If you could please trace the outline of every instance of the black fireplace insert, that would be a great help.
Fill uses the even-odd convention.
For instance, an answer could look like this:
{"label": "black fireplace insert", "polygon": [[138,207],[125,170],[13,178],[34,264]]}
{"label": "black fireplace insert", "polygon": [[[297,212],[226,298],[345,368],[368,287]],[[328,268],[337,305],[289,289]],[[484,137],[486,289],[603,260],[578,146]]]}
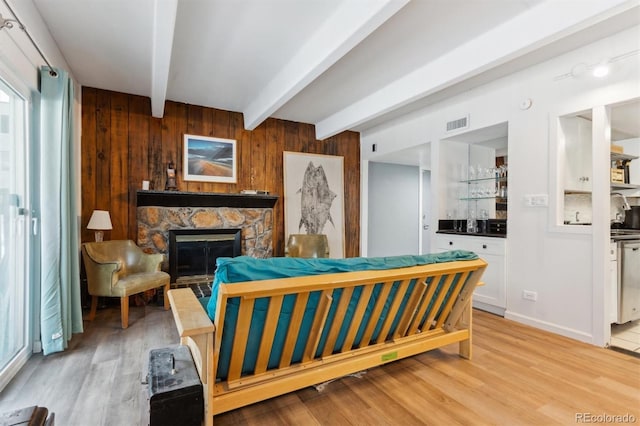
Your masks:
{"label": "black fireplace insert", "polygon": [[178,229],[169,231],[169,271],[172,283],[187,280],[212,281],[216,267],[216,258],[221,257],[235,257],[241,255],[241,229]]}

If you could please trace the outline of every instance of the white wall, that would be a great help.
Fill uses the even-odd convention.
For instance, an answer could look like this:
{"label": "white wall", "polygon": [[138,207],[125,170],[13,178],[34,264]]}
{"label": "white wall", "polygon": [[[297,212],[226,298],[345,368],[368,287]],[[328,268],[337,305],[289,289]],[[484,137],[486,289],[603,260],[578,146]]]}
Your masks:
{"label": "white wall", "polygon": [[[594,241],[603,242],[608,231],[608,214],[602,216],[602,223],[586,229],[565,231],[550,223],[550,207],[526,207],[522,198],[528,194],[555,194],[555,182],[551,179],[557,171],[552,167],[550,147],[555,147],[555,136],[550,134],[550,122],[557,116],[640,97],[640,57],[636,54],[614,63],[608,78],[598,79],[585,75],[579,78],[556,78],[567,73],[578,63],[596,64],[606,58],[637,50],[640,46],[640,27],[635,27],[618,34],[434,105],[361,133],[363,160],[368,160],[371,153],[370,145],[376,142],[379,154],[407,148],[426,140],[432,140],[432,189],[434,194],[444,189],[446,160],[441,159],[441,140],[445,138],[445,122],[453,118],[470,114],[471,130],[508,121],[509,149],[509,232],[507,240],[508,261],[507,270],[507,317],[564,335],[603,346],[606,339],[604,312],[599,308],[606,283],[600,280],[604,250],[594,246]],[[593,177],[608,175],[608,161],[595,155],[594,165],[602,168]],[[524,289],[538,292],[538,302],[521,299]],[[434,197],[433,212],[441,213],[441,197]],[[518,107],[526,99],[532,99],[532,107],[523,110]],[[603,192],[609,184],[604,182],[596,190]],[[434,230],[438,219],[435,213],[431,225]],[[594,188],[594,199],[597,203],[603,196],[597,195]],[[608,210],[608,202],[601,205],[604,212]],[[367,186],[364,182],[363,191],[372,192]]]}
{"label": "white wall", "polygon": [[369,162],[369,172],[368,223],[369,229],[367,255],[373,257],[412,254],[418,254],[419,250],[420,216],[419,195],[421,174],[419,167],[383,163]]}

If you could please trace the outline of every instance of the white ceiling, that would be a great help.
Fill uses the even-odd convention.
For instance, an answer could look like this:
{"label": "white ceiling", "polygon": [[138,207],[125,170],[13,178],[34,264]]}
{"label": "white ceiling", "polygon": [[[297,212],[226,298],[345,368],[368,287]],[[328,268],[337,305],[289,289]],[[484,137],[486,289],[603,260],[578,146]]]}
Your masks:
{"label": "white ceiling", "polygon": [[[362,131],[385,120],[500,76],[640,23],[639,0],[179,0],[32,0],[76,78],[81,85],[151,97],[153,116],[163,116],[164,100],[169,100],[242,112],[248,129],[256,128],[267,116],[315,124],[319,140],[348,129]],[[19,0],[9,0],[20,11]]]}

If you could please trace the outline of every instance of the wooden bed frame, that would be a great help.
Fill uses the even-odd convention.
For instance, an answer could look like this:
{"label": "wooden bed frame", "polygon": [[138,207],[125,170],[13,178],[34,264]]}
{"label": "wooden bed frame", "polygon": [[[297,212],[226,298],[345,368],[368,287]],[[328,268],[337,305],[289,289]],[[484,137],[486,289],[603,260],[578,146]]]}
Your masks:
{"label": "wooden bed frame", "polygon": [[[189,346],[203,385],[205,406],[205,425],[212,425],[215,415],[306,387],[454,343],[459,342],[459,355],[471,359],[471,297],[487,265],[485,261],[477,259],[385,270],[348,272],[220,285],[215,320],[213,324],[190,288],[169,290],[170,303],[182,344]],[[242,370],[255,301],[267,297],[268,311],[263,327],[255,365],[250,373]],[[232,298],[239,306],[228,373],[224,379],[216,378],[221,348],[226,307]],[[296,297],[278,367],[269,369],[271,350],[284,297],[293,293]],[[319,292],[320,296],[310,332],[306,337],[302,359],[291,361],[309,295]],[[333,304],[332,321],[326,321]],[[355,289],[360,296],[351,301]],[[317,347],[322,339],[327,343],[323,347]],[[345,318],[350,318],[350,324],[344,324]],[[342,328],[342,339],[337,339]]]}

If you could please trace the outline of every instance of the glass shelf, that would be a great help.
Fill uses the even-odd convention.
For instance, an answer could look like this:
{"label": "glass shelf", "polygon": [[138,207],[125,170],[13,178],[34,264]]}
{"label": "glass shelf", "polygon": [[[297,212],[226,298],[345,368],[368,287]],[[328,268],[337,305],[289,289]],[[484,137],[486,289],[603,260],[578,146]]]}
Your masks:
{"label": "glass shelf", "polygon": [[640,189],[640,185],[634,184],[627,184],[623,183],[611,182],[610,187],[614,190],[634,189]]}
{"label": "glass shelf", "polygon": [[611,157],[611,161],[622,160],[626,160],[628,161],[637,159],[640,157],[636,156],[622,153],[613,152],[612,151],[610,155]]}
{"label": "glass shelf", "polygon": [[475,197],[459,198],[459,200],[468,201],[487,200],[504,200],[506,203],[507,197],[502,197],[490,196],[488,197]]}
{"label": "glass shelf", "polygon": [[495,182],[506,182],[508,177],[504,176],[506,177],[495,177],[483,178],[458,181],[461,183],[465,183],[472,184],[470,183],[490,182],[488,181]]}

